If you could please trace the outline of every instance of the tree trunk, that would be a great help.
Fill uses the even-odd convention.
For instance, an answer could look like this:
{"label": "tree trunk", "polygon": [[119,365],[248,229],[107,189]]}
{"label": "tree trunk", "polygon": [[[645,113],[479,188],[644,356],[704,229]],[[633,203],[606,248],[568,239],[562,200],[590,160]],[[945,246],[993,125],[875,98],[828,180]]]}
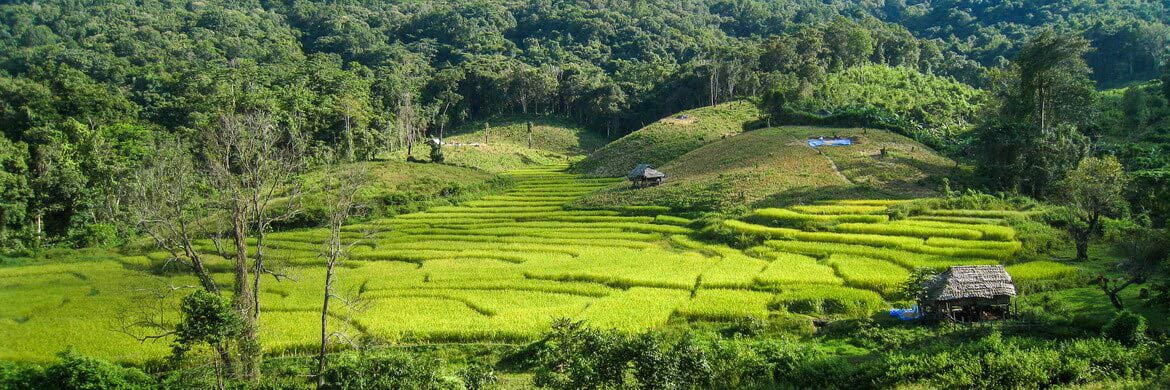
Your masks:
{"label": "tree trunk", "polygon": [[237,207],[233,211],[233,237],[235,241],[236,255],[234,270],[235,294],[233,298],[233,305],[240,314],[243,321],[243,328],[240,343],[240,356],[245,378],[253,380],[259,378],[259,370],[257,336],[257,325],[252,314],[252,305],[255,301],[253,297],[255,293],[251,288],[248,278],[247,249],[246,241],[247,233],[247,222],[243,210]]}
{"label": "tree trunk", "polygon": [[1075,234],[1074,238],[1077,255],[1076,259],[1079,261],[1084,261],[1088,260],[1088,256],[1089,240],[1087,234]]}
{"label": "tree trunk", "polygon": [[223,365],[223,376],[231,377],[235,375],[235,371],[231,356],[225,344],[221,342],[214,346],[216,352],[219,356],[220,360]]}
{"label": "tree trunk", "polygon": [[[334,267],[335,261],[331,260],[327,265],[323,303],[321,315],[320,344],[320,349],[318,358],[317,377],[317,387],[321,388],[326,384],[323,376],[327,363],[328,339],[328,316],[332,291],[332,285],[334,274]],[[331,248],[331,256],[336,256],[336,247]]]}

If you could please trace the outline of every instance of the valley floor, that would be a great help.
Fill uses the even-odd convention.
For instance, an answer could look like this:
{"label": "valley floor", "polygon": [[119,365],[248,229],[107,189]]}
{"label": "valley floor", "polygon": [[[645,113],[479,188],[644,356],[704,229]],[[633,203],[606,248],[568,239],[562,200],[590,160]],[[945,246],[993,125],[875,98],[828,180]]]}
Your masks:
{"label": "valley floor", "polygon": [[[861,201],[761,210],[745,221],[729,220],[724,225],[744,236],[762,236],[761,245],[745,251],[694,240],[691,221],[667,215],[663,207],[631,207],[602,210],[576,210],[565,206],[585,194],[615,184],[618,179],[589,178],[564,172],[565,165],[511,170],[516,185],[508,191],[468,202],[344,227],[344,236],[354,249],[338,274],[340,294],[354,305],[338,305],[332,313],[336,332],[388,342],[526,342],[538,338],[556,318],[582,319],[597,327],[637,332],[660,326],[672,319],[721,320],[789,313],[823,316],[865,317],[886,306],[893,289],[917,266],[998,263],[1020,247],[1009,227],[997,225],[995,212],[963,217],[956,210],[890,222],[882,212],[897,201]],[[70,345],[85,354],[135,364],[164,356],[170,350],[166,338],[140,343],[132,337],[154,331],[127,323],[130,319],[147,317],[164,324],[176,321],[173,305],[186,286],[198,285],[185,271],[173,269],[163,252],[93,261],[0,268],[0,345],[0,360],[46,361]],[[261,342],[272,353],[308,352],[317,341],[324,271],[319,253],[327,231],[301,230],[268,234],[268,255],[291,279],[265,279],[262,288]],[[1056,279],[1076,272],[1071,266],[1047,262],[1009,268],[1020,280]],[[783,226],[783,221],[839,221],[833,231],[807,231]],[[230,286],[230,262],[210,255],[217,282]],[[214,244],[205,241],[203,251],[214,253]]]}

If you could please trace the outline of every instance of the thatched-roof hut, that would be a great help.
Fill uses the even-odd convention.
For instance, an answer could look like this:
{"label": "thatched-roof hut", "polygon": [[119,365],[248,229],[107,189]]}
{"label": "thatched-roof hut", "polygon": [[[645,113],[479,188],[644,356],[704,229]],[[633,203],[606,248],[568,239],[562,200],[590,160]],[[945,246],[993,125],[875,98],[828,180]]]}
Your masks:
{"label": "thatched-roof hut", "polygon": [[1010,315],[1011,298],[1017,295],[1012,279],[1003,266],[997,265],[980,265],[976,266],[953,266],[928,283],[925,299],[920,305],[926,312],[940,319],[949,319],[960,322],[966,322],[1003,319]]}
{"label": "thatched-roof hut", "polygon": [[637,187],[643,187],[656,186],[662,184],[666,178],[666,174],[654,169],[650,164],[640,164],[627,175],[628,180],[632,182]]}

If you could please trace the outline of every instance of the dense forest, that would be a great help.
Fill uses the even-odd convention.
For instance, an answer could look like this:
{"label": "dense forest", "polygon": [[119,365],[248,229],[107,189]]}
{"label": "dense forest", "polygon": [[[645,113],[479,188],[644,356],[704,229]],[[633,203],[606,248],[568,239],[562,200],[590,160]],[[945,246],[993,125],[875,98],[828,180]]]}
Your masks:
{"label": "dense forest", "polygon": [[[831,1],[693,0],[620,2],[562,1],[508,2],[129,1],[9,2],[0,11],[0,162],[4,199],[0,206],[0,242],[11,247],[32,236],[76,246],[114,242],[120,234],[112,222],[120,211],[113,192],[123,175],[142,160],[147,146],[160,138],[190,138],[225,112],[265,111],[285,127],[312,140],[310,149],[319,156],[335,150],[352,159],[369,160],[465,122],[507,113],[569,116],[611,139],[678,110],[780,91],[781,104],[808,111],[858,111],[858,103],[838,96],[826,101],[824,91],[844,81],[857,65],[876,64],[944,78],[938,82],[911,74],[902,84],[962,82],[989,91],[1028,38],[1050,28],[1084,37],[1087,75],[1099,87],[1122,86],[1154,79],[1166,54],[1170,5],[1138,0],[993,2],[977,1]],[[925,137],[938,147],[958,142],[951,136],[981,119],[975,92],[938,92],[945,104],[922,103],[908,117],[887,121],[903,128],[927,126]],[[1153,84],[1126,95],[1127,103],[1151,106],[1143,127],[1146,149],[1123,152],[1142,160],[1143,180],[1165,184],[1164,163],[1149,155],[1164,154],[1163,98]],[[1091,118],[1099,134],[1117,133],[1130,124],[1110,118]],[[880,116],[908,107],[889,96],[890,105],[877,108]],[[870,79],[891,77],[881,71]]]}

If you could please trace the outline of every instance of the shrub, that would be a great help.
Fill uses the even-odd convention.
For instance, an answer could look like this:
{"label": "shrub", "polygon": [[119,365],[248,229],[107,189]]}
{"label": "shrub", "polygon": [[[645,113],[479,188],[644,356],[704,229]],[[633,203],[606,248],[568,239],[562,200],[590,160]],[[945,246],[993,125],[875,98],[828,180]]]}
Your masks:
{"label": "shrub", "polygon": [[478,390],[491,389],[497,387],[499,380],[494,370],[490,365],[480,364],[472,364],[459,371],[459,376],[463,383],[466,390]]}
{"label": "shrub", "polygon": [[60,361],[46,368],[42,382],[42,388],[75,389],[149,389],[155,387],[152,379],[140,370],[131,368],[124,368],[108,362],[94,358],[83,356],[71,349],[59,353]]}
{"label": "shrub", "polygon": [[1146,332],[1147,328],[1146,319],[1140,315],[1126,310],[1117,313],[1110,322],[1103,327],[1102,332],[1103,336],[1109,339],[1117,341],[1128,346],[1135,346],[1144,342],[1147,340]]}
{"label": "shrub", "polygon": [[436,389],[444,387],[439,372],[442,363],[434,358],[412,355],[402,352],[394,352],[370,354],[346,353],[330,360],[330,365],[323,374],[325,378],[325,389]]}
{"label": "shrub", "polygon": [[40,388],[45,385],[41,383],[44,377],[44,369],[37,365],[25,364],[19,364],[12,362],[4,361],[0,361],[0,388],[16,390],[32,390]]}

